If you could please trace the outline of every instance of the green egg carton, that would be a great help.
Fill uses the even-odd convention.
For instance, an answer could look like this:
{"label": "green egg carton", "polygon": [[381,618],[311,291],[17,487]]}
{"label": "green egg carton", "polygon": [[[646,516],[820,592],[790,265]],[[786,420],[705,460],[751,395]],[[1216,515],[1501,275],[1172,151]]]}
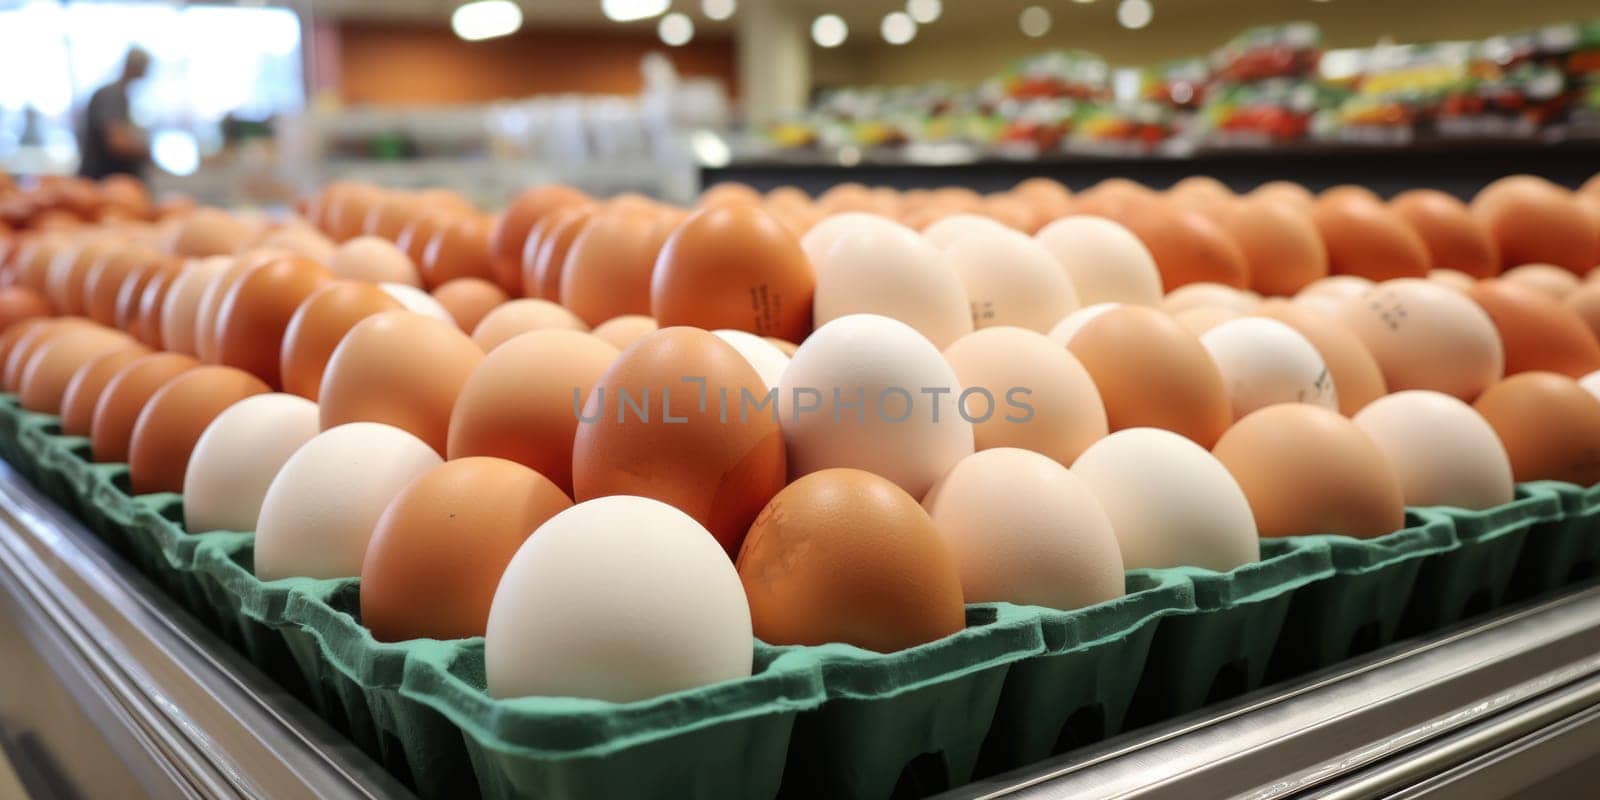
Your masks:
{"label": "green egg carton", "polygon": [[977,775],[987,776],[1033,763],[1049,756],[1121,733],[1157,626],[1164,616],[1195,611],[1194,587],[1187,577],[1167,570],[1129,573],[1124,597],[1071,612],[1038,608],[1045,651],[1010,667],[981,756]]}
{"label": "green egg carton", "polygon": [[1600,486],[1587,488],[1566,482],[1543,481],[1526,484],[1530,491],[1547,491],[1557,496],[1561,511],[1558,518],[1537,523],[1528,533],[1507,594],[1507,600],[1519,600],[1541,595],[1600,573]]}
{"label": "green egg carton", "polygon": [[1294,596],[1301,589],[1335,574],[1330,546],[1324,541],[1303,537],[1261,540],[1261,560],[1224,572],[1188,567],[1160,570],[1187,576],[1194,587],[1195,609],[1165,616],[1159,622],[1127,720],[1131,728],[1194,711],[1209,703],[1237,696],[1262,685]]}
{"label": "green egg carton", "polygon": [[1400,635],[1414,635],[1430,631],[1501,606],[1529,532],[1537,527],[1562,519],[1563,510],[1559,496],[1543,484],[1518,484],[1513,502],[1479,511],[1439,506],[1431,509],[1452,519],[1458,547],[1425,560],[1419,573],[1411,601],[1402,620]]}
{"label": "green egg carton", "polygon": [[1330,553],[1334,574],[1309,583],[1295,593],[1268,671],[1268,680],[1286,678],[1321,669],[1349,657],[1370,651],[1394,641],[1424,563],[1458,548],[1453,519],[1433,509],[1407,509],[1405,529],[1367,540],[1337,535],[1321,535],[1294,538],[1327,546]]}
{"label": "green egg carton", "polygon": [[55,441],[60,434],[60,422],[58,417],[16,408],[11,410],[16,424],[16,458],[12,463],[27,480],[70,514],[77,515],[82,512],[77,496],[65,478],[56,471],[60,463],[51,456]]}

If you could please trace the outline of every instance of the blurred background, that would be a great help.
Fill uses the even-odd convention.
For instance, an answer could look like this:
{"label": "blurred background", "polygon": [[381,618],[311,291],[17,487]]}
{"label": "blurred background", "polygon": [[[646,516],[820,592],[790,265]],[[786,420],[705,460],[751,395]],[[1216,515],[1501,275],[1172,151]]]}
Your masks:
{"label": "blurred background", "polygon": [[95,91],[117,80],[130,47],[150,54],[148,74],[127,86],[127,117],[148,143],[144,174],[158,194],[182,192],[213,204],[273,207],[331,179],[348,178],[401,187],[446,186],[491,209],[520,187],[544,181],[565,181],[599,195],[631,190],[682,203],[715,171],[769,163],[794,168],[1191,157],[1224,151],[1271,156],[1310,147],[1410,149],[1587,143],[1600,137],[1600,9],[1590,0],[1472,3],[1455,0],[646,0],[335,0],[204,2],[157,0],[0,0],[0,171],[26,176],[77,172],[85,113]]}

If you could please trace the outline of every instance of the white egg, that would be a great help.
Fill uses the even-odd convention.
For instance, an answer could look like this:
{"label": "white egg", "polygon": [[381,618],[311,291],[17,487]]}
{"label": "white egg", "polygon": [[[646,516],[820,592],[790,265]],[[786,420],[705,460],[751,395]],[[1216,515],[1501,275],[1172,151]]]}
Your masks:
{"label": "white egg", "polygon": [[726,329],[712,331],[712,333],[734,348],[755,370],[761,378],[764,384],[770,388],[777,386],[790,361],[789,356],[770,342],[759,336],[745,331]]}
{"label": "white egg", "polygon": [[634,496],[609,496],[580,503],[552,517],[526,540],[505,570],[491,605],[485,639],[485,662],[489,693],[494,697],[563,696],[628,702],[751,675],[753,664],[753,632],[748,602],[734,565],[708,531],[683,512],[660,501]]}
{"label": "white egg", "polygon": [[1208,282],[1198,282],[1184,285],[1166,295],[1161,304],[1162,309],[1171,316],[1193,308],[1213,307],[1229,309],[1240,314],[1250,314],[1260,302],[1260,297],[1254,293],[1221,284]]}
{"label": "white egg", "polygon": [[1015,326],[1043,333],[1078,306],[1078,298],[1071,282],[1065,273],[1045,249],[1029,237],[995,224],[990,228],[969,232],[943,245],[941,259],[961,280],[970,304],[974,329],[997,326]]}
{"label": "white egg", "polygon": [[999,232],[1017,233],[991,218],[969,213],[958,213],[943,217],[922,230],[921,235],[925,241],[942,250],[966,238]]}
{"label": "white egg", "polygon": [[1435,391],[1409,390],[1381,397],[1361,409],[1352,419],[1376,443],[1396,470],[1407,506],[1450,506],[1472,509],[1484,509],[1510,502],[1514,494],[1513,472],[1507,452],[1493,428],[1473,407],[1454,397]]}
{"label": "white egg", "polygon": [[972,317],[967,294],[959,277],[940,261],[940,251],[920,239],[876,228],[863,228],[844,233],[815,264],[817,276],[813,305],[814,322],[818,327],[851,314],[875,314],[893,318],[914,328],[940,349],[973,330]]}
{"label": "white egg", "polygon": [[801,246],[811,264],[815,267],[840,238],[847,234],[863,230],[885,232],[908,239],[918,239],[917,232],[893,220],[877,215],[864,212],[844,212],[826,217],[808,230],[801,239]]}
{"label": "white egg", "polygon": [[379,283],[395,283],[416,287],[422,284],[419,272],[408,256],[394,244],[378,236],[358,236],[347,241],[337,248],[327,265],[331,273],[339,277]]}
{"label": "white egg", "polygon": [[402,305],[405,310],[421,314],[452,325],[456,324],[454,319],[444,307],[431,295],[417,287],[399,283],[380,283],[379,288]]}
{"label": "white egg", "polygon": [[1259,542],[1253,513],[1241,488],[1224,466],[1208,451],[1181,435],[1155,428],[1132,428],[1115,432],[1090,447],[1072,466],[1072,472],[1088,487],[1106,513],[1117,536],[1126,569],[1161,568],[1189,565],[1223,572],[1260,559]]}
{"label": "white egg", "polygon": [[963,459],[931,489],[923,504],[957,560],[966,602],[1006,602],[1071,610],[1124,595],[1123,559],[1109,518],[1088,488],[1064,466],[1036,452],[1012,448],[998,448],[979,452]]}
{"label": "white egg", "polygon": [[1578,380],[1579,385],[1600,401],[1600,371],[1596,371],[1584,376]]}
{"label": "white egg", "polygon": [[963,390],[949,364],[928,340],[906,324],[878,315],[860,314],[836,319],[819,328],[800,345],[779,384],[780,421],[787,448],[791,478],[832,467],[856,468],[881,475],[919,498],[959,460],[974,451],[974,429],[957,404]]}
{"label": "white egg", "polygon": [[412,480],[443,461],[434,449],[409,432],[380,423],[360,422],[332,427],[313,438],[293,453],[269,485],[260,512],[255,543],[255,573],[263,581],[289,577],[334,578],[359,576],[373,528],[392,499]]}
{"label": "white egg", "polygon": [[1338,409],[1336,390],[1319,351],[1303,336],[1286,324],[1267,318],[1243,317],[1218,324],[1199,337],[1223,377],[1235,420],[1263,407],[1279,403],[1306,403],[1334,410]]}
{"label": "white egg", "polygon": [[187,466],[183,488],[183,506],[186,530],[196,533],[215,530],[254,531],[268,487],[289,457],[319,432],[318,405],[300,396],[277,393],[249,397],[227,408],[208,425],[196,443]]}
{"label": "white egg", "polygon": [[1052,254],[1065,270],[1073,284],[1080,302],[1086,305],[1115,302],[1158,307],[1162,296],[1161,278],[1152,254],[1136,236],[1118,223],[1101,217],[1079,215],[1056,220],[1042,228],[1034,238]]}
{"label": "white egg", "polygon": [[1119,302],[1104,302],[1084,307],[1072,312],[1052,326],[1047,335],[1052,341],[1064,346],[1068,344],[1076,333],[1096,317],[1105,312],[1123,305]]}

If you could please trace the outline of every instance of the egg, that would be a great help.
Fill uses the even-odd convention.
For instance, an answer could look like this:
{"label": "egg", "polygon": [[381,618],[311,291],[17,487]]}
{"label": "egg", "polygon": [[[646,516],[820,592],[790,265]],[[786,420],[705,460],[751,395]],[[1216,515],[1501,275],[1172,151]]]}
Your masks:
{"label": "egg", "polygon": [[427,471],[403,488],[389,503],[372,532],[361,567],[361,621],[379,642],[426,638],[446,640],[483,636],[500,578],[523,542],[549,519],[572,505],[571,500],[544,476],[514,462],[494,458],[476,457],[450,461]]}
{"label": "egg", "polygon": [[965,623],[961,575],[953,554],[926,511],[896,483],[862,470],[837,468],[813,472],[795,481],[772,499],[753,524],[736,563],[749,603],[755,636],[772,644],[817,645],[839,641],[874,652],[892,652],[933,641],[962,630]]}
{"label": "egg", "polygon": [[46,297],[58,312],[65,315],[81,315],[85,313],[83,289],[90,269],[116,245],[109,237],[101,236],[59,251],[47,269],[45,289]]}
{"label": "egg", "polygon": [[1582,285],[1581,279],[1571,271],[1548,264],[1524,264],[1507,270],[1500,275],[1501,280],[1539,291],[1557,300],[1563,300]]}
{"label": "egg", "polygon": [[195,445],[205,429],[221,412],[244,398],[270,392],[268,385],[247,372],[227,366],[203,365],[183,372],[164,384],[152,394],[135,421],[129,442],[128,459],[132,491],[136,494],[182,491],[187,465]]}
{"label": "egg", "polygon": [[389,504],[412,482],[442,463],[438,454],[422,440],[398,428],[373,422],[358,422],[325,429],[293,452],[270,482],[261,503],[254,546],[254,570],[257,577],[266,582],[290,577],[335,578],[360,576],[370,537]]}
{"label": "egg", "polygon": [[1183,436],[1153,428],[1136,428],[1115,432],[1088,448],[1071,467],[1072,474],[1087,488],[1107,515],[1118,541],[1125,570],[1187,566],[1223,571],[1260,560],[1259,541],[1252,511],[1243,491],[1225,467],[1211,453]]}
{"label": "egg", "polygon": [[672,504],[706,527],[732,555],[758,512],[784,484],[786,473],[784,437],[778,425],[779,402],[752,367],[731,347],[705,330],[671,326],[645,336],[615,358],[587,396],[572,445],[573,496],[578,502],[616,493],[650,497]]}
{"label": "egg", "polygon": [[361,320],[384,311],[400,309],[400,304],[377,286],[363,281],[335,280],[322,285],[305,298],[296,309],[284,329],[279,356],[279,371],[284,391],[315,401],[319,396],[324,369],[333,351],[345,334]]}
{"label": "egg", "polygon": [[1448,194],[1434,189],[1415,189],[1398,194],[1390,202],[1390,208],[1409,224],[1423,241],[1429,253],[1434,270],[1445,269],[1458,271],[1474,278],[1492,277],[1500,271],[1500,258],[1497,245],[1487,230],[1463,202]]}
{"label": "egg", "polygon": [[596,212],[593,204],[562,206],[542,218],[529,233],[521,258],[521,282],[523,293],[527,297],[558,301],[561,296],[561,282],[566,256],[575,238]]}
{"label": "egg", "polygon": [[1104,312],[1082,327],[1066,345],[1093,378],[1105,406],[1110,431],[1139,427],[1152,427],[1175,431],[1205,446],[1211,446],[1232,421],[1230,402],[1220,371],[1198,339],[1163,312],[1139,306],[1123,306]]}
{"label": "egg", "polygon": [[1198,337],[1223,323],[1239,318],[1244,315],[1232,310],[1213,306],[1201,306],[1187,309],[1171,316],[1188,331]]}
{"label": "egg", "polygon": [[711,332],[737,351],[757,373],[768,388],[776,388],[790,360],[790,354],[786,353],[769,340],[744,331],[722,329]]}
{"label": "egg", "polygon": [[1360,339],[1336,319],[1301,307],[1289,301],[1276,299],[1267,301],[1256,308],[1255,315],[1275,320],[1291,327],[1315,347],[1328,371],[1340,413],[1349,416],[1376,399],[1386,394],[1388,390],[1380,367]]}
{"label": "egg", "polygon": [[1260,301],[1260,297],[1252,293],[1216,283],[1201,282],[1188,284],[1173,291],[1166,295],[1161,304],[1161,308],[1167,313],[1173,315],[1196,308],[1209,307],[1224,308],[1242,314],[1249,314]]}
{"label": "egg", "polygon": [[1450,269],[1433,269],[1428,273],[1427,280],[1463,293],[1467,292],[1477,280],[1466,273]]}
{"label": "egg", "polygon": [[329,271],[337,277],[379,283],[397,283],[409,286],[421,286],[421,275],[406,253],[390,242],[376,236],[360,236],[351,239],[339,246],[327,264]]}
{"label": "egg", "polygon": [[95,460],[102,462],[124,462],[128,460],[129,449],[135,424],[151,397],[169,381],[199,364],[193,357],[163,352],[142,356],[126,365],[108,381],[95,405],[90,426],[91,451]]}
{"label": "egg", "polygon": [[1423,278],[1433,265],[1425,242],[1400,216],[1379,201],[1347,196],[1323,196],[1318,202],[1311,217],[1320,233],[1328,254],[1329,271],[1334,274],[1351,274],[1377,281],[1409,277]]}
{"label": "egg", "polygon": [[244,398],[221,412],[206,426],[196,442],[184,474],[182,489],[185,528],[192,533],[211,531],[254,531],[268,486],[292,454],[319,432],[317,406],[309,400],[289,394],[260,394]]}
{"label": "egg", "polygon": [[242,278],[246,274],[257,267],[272,261],[289,258],[286,252],[250,250],[230,259],[229,265],[219,274],[207,279],[195,305],[193,346],[195,354],[203,363],[218,363],[216,330],[217,322],[223,299]]}
{"label": "egg", "polygon": [[53,310],[48,301],[38,292],[21,286],[7,286],[0,289],[0,330],[8,330],[16,323],[27,319],[47,317],[53,315]]}
{"label": "egg", "polygon": [[969,603],[1002,602],[1072,610],[1124,595],[1122,554],[1109,519],[1085,484],[1059,463],[1032,451],[1005,447],[981,451],[962,460],[931,489],[923,505],[954,556],[960,573],[963,598]]}
{"label": "egg", "polygon": [[[85,316],[102,325],[126,329],[119,315],[121,293],[125,283],[135,282],[135,292],[148,280],[149,270],[156,264],[163,261],[163,257],[153,249],[142,245],[132,245],[125,248],[113,249],[95,263],[86,275],[83,287],[82,309]],[[4,313],[0,312],[0,321]]]}
{"label": "egg", "polygon": [[65,387],[60,404],[61,428],[64,434],[75,436],[88,436],[91,430],[95,406],[110,380],[131,362],[149,353],[148,348],[130,342],[106,352],[84,363],[72,376]]}
{"label": "egg", "polygon": [[336,245],[329,239],[314,229],[298,224],[289,224],[268,232],[256,245],[261,248],[279,250],[321,264],[326,264],[331,261],[336,250]]}
{"label": "egg", "polygon": [[693,213],[669,235],[656,258],[650,285],[650,313],[663,326],[687,325],[709,329],[728,328],[798,340],[810,331],[815,277],[798,240],[780,223],[756,205],[711,205]]}
{"label": "egg", "polygon": [[835,320],[857,314],[871,314],[892,318],[916,330],[937,348],[946,346],[973,330],[973,319],[966,290],[959,276],[941,260],[939,251],[927,243],[894,230],[868,226],[842,234],[815,264],[817,272],[813,316],[818,329]]}
{"label": "egg", "polygon": [[1192,209],[1180,207],[1165,198],[1148,202],[1138,210],[1115,219],[1136,234],[1153,255],[1166,290],[1170,291],[1190,283],[1211,282],[1236,287],[1249,286],[1249,268],[1244,254],[1231,236],[1205,215]]}
{"label": "egg", "polygon": [[375,187],[357,183],[341,184],[341,191],[328,194],[326,201],[324,228],[334,240],[343,241],[359,235],[372,208],[380,202],[383,193]]}
{"label": "egg", "polygon": [[643,337],[659,329],[657,322],[652,317],[641,315],[626,315],[614,318],[594,327],[592,333],[620,350],[625,349]]}
{"label": "egg", "polygon": [[217,362],[243,369],[275,387],[283,386],[281,367],[283,344],[289,324],[302,304],[332,279],[328,271],[317,263],[298,257],[288,257],[261,264],[240,277],[227,292],[222,301],[215,327]]}
{"label": "egg", "polygon": [[[49,317],[36,317],[18,321],[0,332],[0,373],[8,372],[4,365],[16,362],[18,372],[26,359],[20,355],[13,359],[12,353],[19,347],[30,347],[34,341],[58,326],[61,320]],[[4,386],[6,391],[15,391],[7,381]]]}
{"label": "egg", "polygon": [[944,265],[960,279],[969,302],[973,328],[978,329],[994,326],[1013,326],[1045,333],[1060,319],[1078,307],[1078,298],[1069,277],[1047,250],[1029,237],[1013,230],[999,227],[970,233],[945,245],[940,256]]}
{"label": "egg", "polygon": [[[918,498],[957,461],[974,451],[973,422],[963,416],[965,398],[953,370],[931,343],[906,324],[878,315],[858,314],[839,318],[819,328],[797,350],[777,389],[775,413],[780,417],[792,476],[834,467],[862,468],[891,480]],[[994,414],[1011,415],[1021,413],[1011,405],[995,408]]]}
{"label": "egg", "polygon": [[998,233],[1015,233],[1010,228],[987,216],[967,213],[960,213],[947,216],[921,230],[922,238],[930,244],[942,250],[964,239]]}
{"label": "egg", "polygon": [[49,414],[59,414],[67,386],[77,371],[96,358],[114,351],[139,346],[120,332],[86,323],[57,333],[39,344],[29,356],[21,372],[17,385],[18,402],[26,410]]}
{"label": "egg", "polygon": [[1383,451],[1359,426],[1334,412],[1300,404],[1285,404],[1262,409],[1241,420],[1218,441],[1213,455],[1228,469],[1249,499],[1261,537],[1277,537],[1328,533],[1371,539],[1404,527],[1405,501],[1399,478]]}
{"label": "egg", "polygon": [[194,258],[232,254],[247,242],[254,232],[252,226],[219,209],[209,208],[198,208],[185,216],[174,230],[174,234],[168,245],[170,252],[179,257]]}
{"label": "egg", "polygon": [[161,341],[164,349],[189,355],[198,355],[196,333],[198,325],[199,306],[202,296],[212,281],[222,276],[233,264],[232,258],[209,258],[189,262],[173,280],[160,310]]}
{"label": "egg", "polygon": [[140,341],[153,348],[159,349],[166,346],[162,334],[162,321],[167,297],[172,284],[181,273],[178,267],[153,270],[142,291],[137,295],[137,303],[133,302],[134,298],[119,293],[119,307],[123,298],[128,300],[127,311],[129,315],[126,330],[137,335]]}
{"label": "egg", "polygon": [[392,242],[400,236],[404,229],[421,210],[422,204],[418,198],[406,193],[392,192],[386,194],[370,207],[361,227],[362,236],[354,237],[344,244],[369,236]]}
{"label": "egg", "polygon": [[446,452],[450,418],[457,396],[484,354],[471,339],[455,327],[409,311],[382,311],[355,324],[335,348],[325,369],[319,399],[321,426],[326,430],[350,422],[364,421],[388,424],[414,434],[440,453]]}
{"label": "egg", "polygon": [[641,497],[617,496],[583,502],[553,516],[522,544],[505,569],[489,610],[484,649],[488,693],[497,698],[528,696],[588,697],[611,702],[629,702],[750,676],[753,665],[752,614],[737,572],[715,540],[691,517],[665,503]]}
{"label": "egg", "polygon": [[1473,405],[1493,429],[1506,449],[1515,481],[1556,480],[1590,487],[1600,481],[1600,402],[1569,377],[1551,372],[1533,371],[1513,375],[1490,387]]}
{"label": "egg", "polygon": [[1086,306],[1110,302],[1158,306],[1162,294],[1161,275],[1148,248],[1128,229],[1108,219],[1092,216],[1073,216],[1053,221],[1037,232],[1035,238],[1063,267],[1072,283],[1079,301]]}
{"label": "egg", "polygon": [[639,207],[617,206],[613,203],[597,211],[574,239],[568,250],[560,282],[561,292],[560,302],[591,326],[620,315],[651,313],[652,273],[656,260],[671,229],[656,211]]}
{"label": "egg", "polygon": [[1600,368],[1600,341],[1577,314],[1547,294],[1502,280],[1481,281],[1468,291],[1468,297],[1485,310],[1497,329],[1504,348],[1505,374],[1510,375],[1526,371],[1552,371],[1576,378]]}
{"label": "egg", "polygon": [[1315,196],[1309,190],[1297,183],[1282,180],[1268,182],[1258,186],[1249,193],[1248,197],[1270,199],[1277,202],[1294,206],[1305,212],[1309,212],[1315,203]]}
{"label": "egg", "polygon": [[[395,240],[394,244],[418,273],[415,285],[420,286],[424,285],[421,269],[429,247],[439,232],[455,224],[462,217],[461,213],[433,208],[414,216]],[[382,282],[405,282],[386,280]],[[356,277],[349,275],[340,275],[344,277]]]}
{"label": "egg", "polygon": [[1498,247],[1501,265],[1507,267],[1530,263],[1554,264],[1583,275],[1595,266],[1595,254],[1600,251],[1600,230],[1567,190],[1541,179],[1528,176],[1510,176],[1489,184],[1474,197],[1471,205],[1472,213],[1490,233]]}
{"label": "egg", "polygon": [[379,288],[397,302],[405,310],[457,327],[455,320],[442,304],[431,295],[417,287],[396,283],[378,283]]}
{"label": "egg", "polygon": [[1578,379],[1579,386],[1600,400],[1600,370]]}
{"label": "egg", "polygon": [[481,320],[491,311],[510,299],[503,289],[491,282],[480,278],[465,277],[450,280],[434,289],[432,295],[449,314],[458,327],[467,332],[473,331]]}
{"label": "egg", "polygon": [[615,347],[592,335],[570,330],[543,330],[517,335],[485,356],[464,383],[451,413],[447,452],[450,459],[474,456],[493,456],[526,465],[553,481],[562,491],[571,495],[573,442],[578,430],[581,404],[620,352]]}
{"label": "egg", "polygon": [[831,215],[818,222],[800,240],[802,249],[813,266],[819,264],[836,243],[844,236],[862,231],[871,231],[898,236],[903,239],[922,241],[916,232],[892,220],[871,214],[856,212],[846,212]]}
{"label": "egg", "polygon": [[1263,407],[1283,403],[1304,403],[1334,410],[1338,409],[1337,391],[1319,351],[1293,328],[1276,320],[1259,317],[1246,317],[1223,323],[1200,336],[1200,341],[1215,362],[1228,392],[1233,419],[1238,420]]}
{"label": "egg", "polygon": [[47,318],[40,325],[31,325],[12,342],[7,354],[3,374],[0,379],[7,391],[14,393],[20,392],[23,375],[33,356],[42,345],[63,333],[76,329],[86,328],[94,332],[100,329],[80,317]]}
{"label": "egg", "polygon": [[1059,320],[1048,332],[1047,337],[1058,344],[1065,345],[1069,343],[1073,336],[1089,322],[1101,314],[1125,304],[1114,302],[1105,302],[1084,307],[1076,310]]}
{"label": "egg", "polygon": [[459,278],[470,278],[492,283],[494,272],[489,242],[490,221],[476,214],[470,214],[459,217],[438,229],[428,243],[421,258],[416,262],[425,286],[436,288]]}
{"label": "egg", "polygon": [[1381,368],[1387,386],[1392,392],[1410,389],[1436,390],[1469,401],[1502,376],[1507,364],[1496,325],[1478,304],[1457,292],[1422,279],[1400,279],[1381,283],[1359,300],[1345,301],[1340,319],[1362,341]]}
{"label": "egg", "polygon": [[1088,446],[1108,432],[1105,408],[1090,375],[1072,354],[1045,336],[1019,328],[997,327],[968,334],[943,352],[966,396],[963,406],[966,418],[979,421],[973,422],[974,444],[977,451],[1008,447],[1034,451],[1068,465]]}
{"label": "egg", "polygon": [[1243,200],[1219,218],[1222,227],[1235,241],[1244,255],[1249,276],[1249,288],[1264,295],[1291,295],[1329,273],[1328,256],[1317,228],[1306,211],[1294,204],[1268,198],[1255,197]]}
{"label": "egg", "polygon": [[561,209],[575,205],[588,203],[588,197],[582,191],[559,185],[546,185],[528,189],[517,196],[496,220],[489,234],[489,248],[491,253],[494,280],[512,296],[520,295],[523,290],[523,251],[533,228],[546,217]]}
{"label": "egg", "polygon": [[1566,296],[1562,304],[1577,315],[1597,337],[1600,337],[1600,284],[1593,281],[1586,281],[1583,285]]}
{"label": "egg", "polygon": [[486,352],[522,333],[537,330],[564,330],[587,331],[588,327],[578,317],[556,303],[542,299],[524,298],[507,302],[497,306],[484,315],[472,331],[472,339]]}
{"label": "egg", "polygon": [[1478,510],[1512,502],[1514,489],[1510,460],[1493,427],[1469,405],[1454,397],[1436,392],[1415,390],[1396,393],[1376,400],[1354,416],[1352,421],[1372,439],[1395,469],[1407,506],[1446,506]]}

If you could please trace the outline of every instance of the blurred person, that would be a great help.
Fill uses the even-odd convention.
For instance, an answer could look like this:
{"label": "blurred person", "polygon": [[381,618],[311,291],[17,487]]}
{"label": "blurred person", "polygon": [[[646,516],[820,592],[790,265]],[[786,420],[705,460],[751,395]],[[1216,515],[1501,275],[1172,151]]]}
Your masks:
{"label": "blurred person", "polygon": [[117,173],[139,178],[149,157],[149,148],[146,136],[131,120],[128,90],[134,82],[142,79],[148,73],[150,56],[144,49],[134,47],[127,52],[121,73],[117,80],[95,91],[88,104],[79,143],[81,156],[80,176],[98,180]]}

